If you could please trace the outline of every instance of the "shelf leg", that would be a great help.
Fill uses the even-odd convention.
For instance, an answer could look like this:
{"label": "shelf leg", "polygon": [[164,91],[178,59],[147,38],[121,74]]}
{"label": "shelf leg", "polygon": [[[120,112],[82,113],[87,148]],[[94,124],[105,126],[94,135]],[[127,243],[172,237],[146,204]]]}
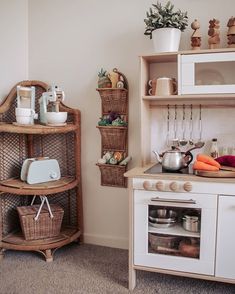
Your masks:
{"label": "shelf leg", "polygon": [[47,262],[52,262],[53,261],[53,257],[52,254],[51,249],[49,249],[45,250],[46,263]]}
{"label": "shelf leg", "polygon": [[2,248],[0,248],[0,263],[3,259],[4,255],[4,249]]}
{"label": "shelf leg", "polygon": [[131,267],[129,267],[129,290],[132,291],[133,291],[136,286],[136,270],[135,270]]}

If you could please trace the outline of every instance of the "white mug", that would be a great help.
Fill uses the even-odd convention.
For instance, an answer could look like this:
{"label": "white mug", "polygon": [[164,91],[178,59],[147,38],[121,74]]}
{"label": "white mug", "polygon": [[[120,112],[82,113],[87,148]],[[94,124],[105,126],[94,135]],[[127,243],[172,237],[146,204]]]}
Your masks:
{"label": "white mug", "polygon": [[18,116],[29,116],[33,117],[35,115],[35,111],[33,109],[29,108],[15,108],[15,115]]}
{"label": "white mug", "polygon": [[37,115],[33,109],[29,108],[15,108],[16,122],[20,124],[33,124],[34,122],[34,118],[37,118]]}
{"label": "white mug", "polygon": [[156,91],[155,95],[162,96],[169,95],[173,95],[177,94],[177,85],[175,79],[164,77],[157,79],[156,87]]}
{"label": "white mug", "polygon": [[16,114],[16,121],[18,124],[27,125],[32,124],[32,117],[30,116],[17,116]]}

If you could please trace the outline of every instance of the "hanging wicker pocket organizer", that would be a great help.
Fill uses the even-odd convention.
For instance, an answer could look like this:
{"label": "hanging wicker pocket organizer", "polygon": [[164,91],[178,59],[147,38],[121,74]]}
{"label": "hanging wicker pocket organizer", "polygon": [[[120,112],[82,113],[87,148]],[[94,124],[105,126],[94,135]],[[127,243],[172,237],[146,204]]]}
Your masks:
{"label": "hanging wicker pocket organizer", "polygon": [[[97,91],[99,92],[101,99],[101,103],[102,117],[107,115],[111,112],[117,112],[128,124],[128,82],[125,76],[120,72],[115,69],[114,71],[120,74],[124,79],[124,88],[98,88]],[[101,136],[101,157],[107,152],[114,152],[118,151],[123,153],[126,158],[128,154],[128,125],[126,126],[97,126],[100,132]],[[127,169],[127,165],[123,165],[103,164],[97,163],[101,173],[101,185],[105,186],[118,187],[127,187],[127,180],[123,175]]]}

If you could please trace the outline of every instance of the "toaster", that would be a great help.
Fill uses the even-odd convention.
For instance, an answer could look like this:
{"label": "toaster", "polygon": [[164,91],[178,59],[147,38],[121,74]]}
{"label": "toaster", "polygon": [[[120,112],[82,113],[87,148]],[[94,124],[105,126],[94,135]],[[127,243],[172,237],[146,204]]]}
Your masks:
{"label": "toaster", "polygon": [[25,181],[29,184],[35,184],[58,180],[61,178],[60,168],[57,160],[55,159],[51,159],[48,157],[39,157],[37,158],[29,158],[24,161],[21,170],[21,181]]}

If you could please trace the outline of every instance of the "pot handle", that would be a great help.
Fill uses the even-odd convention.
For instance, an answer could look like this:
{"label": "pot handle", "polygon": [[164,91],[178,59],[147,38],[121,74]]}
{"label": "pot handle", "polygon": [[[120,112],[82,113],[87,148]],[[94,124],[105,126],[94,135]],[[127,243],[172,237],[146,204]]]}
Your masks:
{"label": "pot handle", "polygon": [[187,167],[193,160],[193,156],[191,152],[189,151],[185,153],[185,158],[188,157],[187,163],[186,161]]}
{"label": "pot handle", "polygon": [[[198,220],[195,220],[191,222],[196,223],[200,221]],[[185,217],[181,217],[183,218],[181,219],[186,221],[187,219]]]}

